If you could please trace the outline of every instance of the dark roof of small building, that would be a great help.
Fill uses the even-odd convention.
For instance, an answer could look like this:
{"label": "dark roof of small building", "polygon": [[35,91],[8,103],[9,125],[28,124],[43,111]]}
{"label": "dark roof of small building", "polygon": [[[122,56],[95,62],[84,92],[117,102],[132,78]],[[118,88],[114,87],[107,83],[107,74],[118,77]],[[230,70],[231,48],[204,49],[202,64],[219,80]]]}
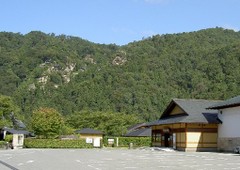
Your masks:
{"label": "dark roof of small building", "polygon": [[32,134],[28,131],[24,130],[20,130],[8,128],[3,128],[2,130],[6,131],[7,133],[14,134],[20,134],[29,135]]}
{"label": "dark roof of small building", "polygon": [[210,109],[222,109],[227,108],[240,106],[240,95],[238,96],[237,96],[233,98],[231,98],[227,100],[220,102],[219,102],[216,104],[209,107],[207,108]]}
{"label": "dark roof of small building", "polygon": [[[167,107],[166,109],[161,116],[159,120],[152,122],[151,122],[147,125],[155,125],[164,124],[183,123],[217,123],[221,123],[218,118],[217,115],[217,110],[207,110],[206,108],[219,102],[219,101],[192,99],[173,99]],[[179,106],[184,112],[184,113],[173,115],[169,115],[169,114],[175,106]]]}
{"label": "dark roof of small building", "polygon": [[127,128],[129,129],[126,129],[130,132],[131,131],[133,131],[142,127],[145,127],[146,125],[146,123],[140,123],[133,125]]}
{"label": "dark roof of small building", "polygon": [[151,135],[151,128],[141,128],[130,132],[125,135],[125,136],[130,137],[150,137]]}
{"label": "dark roof of small building", "polygon": [[76,130],[75,132],[81,134],[103,134],[103,132],[101,132],[101,131],[89,128],[84,128],[80,130]]}

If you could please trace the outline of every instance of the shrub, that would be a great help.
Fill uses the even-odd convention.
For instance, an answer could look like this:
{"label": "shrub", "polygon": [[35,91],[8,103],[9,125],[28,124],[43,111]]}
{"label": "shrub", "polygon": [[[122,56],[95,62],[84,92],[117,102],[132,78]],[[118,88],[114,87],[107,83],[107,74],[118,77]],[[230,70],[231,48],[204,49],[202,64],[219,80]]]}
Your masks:
{"label": "shrub", "polygon": [[[118,146],[121,147],[128,147],[130,143],[133,143],[133,146],[136,147],[151,146],[151,137],[118,137]],[[113,146],[116,146],[116,143],[117,137],[104,137],[104,146],[109,146],[108,143],[108,139],[114,139],[114,143]]]}
{"label": "shrub", "polygon": [[85,140],[86,139],[69,140],[51,139],[40,139],[26,138],[24,142],[24,146],[27,148],[93,148],[93,145],[91,144],[87,144]]}
{"label": "shrub", "polygon": [[9,135],[6,135],[4,140],[7,142],[12,142],[13,138],[13,135],[11,134],[7,134]]}

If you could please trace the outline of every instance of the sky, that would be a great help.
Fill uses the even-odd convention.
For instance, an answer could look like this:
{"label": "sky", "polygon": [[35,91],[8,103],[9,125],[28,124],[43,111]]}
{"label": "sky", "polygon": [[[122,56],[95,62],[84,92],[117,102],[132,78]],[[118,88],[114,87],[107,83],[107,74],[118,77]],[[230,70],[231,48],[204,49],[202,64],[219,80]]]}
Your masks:
{"label": "sky", "polygon": [[26,34],[32,31],[41,31],[48,34],[53,33],[58,36],[62,34],[79,37],[95,43],[106,44],[126,45],[126,44],[159,34],[171,34],[176,33],[197,31],[202,29],[220,27],[237,31],[240,29],[240,0],[0,0],[0,31],[19,33]]}

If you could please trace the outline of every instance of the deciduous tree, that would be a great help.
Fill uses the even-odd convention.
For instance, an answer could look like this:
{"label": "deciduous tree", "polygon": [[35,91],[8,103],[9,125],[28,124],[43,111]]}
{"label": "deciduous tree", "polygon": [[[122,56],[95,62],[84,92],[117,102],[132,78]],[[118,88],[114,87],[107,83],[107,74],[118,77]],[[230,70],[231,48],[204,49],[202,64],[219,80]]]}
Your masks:
{"label": "deciduous tree", "polygon": [[54,109],[50,108],[39,108],[39,109],[33,112],[31,124],[33,129],[34,133],[40,137],[51,138],[51,137],[55,137],[60,134],[61,130],[62,132],[62,127],[64,126],[64,122],[62,117],[60,113]]}
{"label": "deciduous tree", "polygon": [[11,117],[10,119],[10,114],[11,112],[18,113],[19,109],[17,105],[13,102],[12,98],[8,96],[0,95],[0,128],[6,126],[12,126]]}

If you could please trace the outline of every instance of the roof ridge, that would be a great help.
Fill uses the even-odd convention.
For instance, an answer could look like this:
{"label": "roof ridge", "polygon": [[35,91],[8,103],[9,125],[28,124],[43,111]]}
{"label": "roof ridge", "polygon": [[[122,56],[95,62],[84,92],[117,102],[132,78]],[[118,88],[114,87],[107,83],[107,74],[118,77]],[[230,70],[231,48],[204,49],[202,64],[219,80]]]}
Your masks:
{"label": "roof ridge", "polygon": [[205,99],[198,99],[190,98],[186,99],[180,98],[182,99],[178,98],[174,98],[171,100],[175,101],[179,100],[177,101],[214,101],[219,102],[224,100],[209,99],[211,100]]}
{"label": "roof ridge", "polygon": [[236,96],[232,98],[228,99],[224,101],[219,102],[219,103],[214,105],[208,108],[211,109],[217,109],[226,108],[234,106],[235,107],[240,105],[240,95],[239,95],[237,96]]}

